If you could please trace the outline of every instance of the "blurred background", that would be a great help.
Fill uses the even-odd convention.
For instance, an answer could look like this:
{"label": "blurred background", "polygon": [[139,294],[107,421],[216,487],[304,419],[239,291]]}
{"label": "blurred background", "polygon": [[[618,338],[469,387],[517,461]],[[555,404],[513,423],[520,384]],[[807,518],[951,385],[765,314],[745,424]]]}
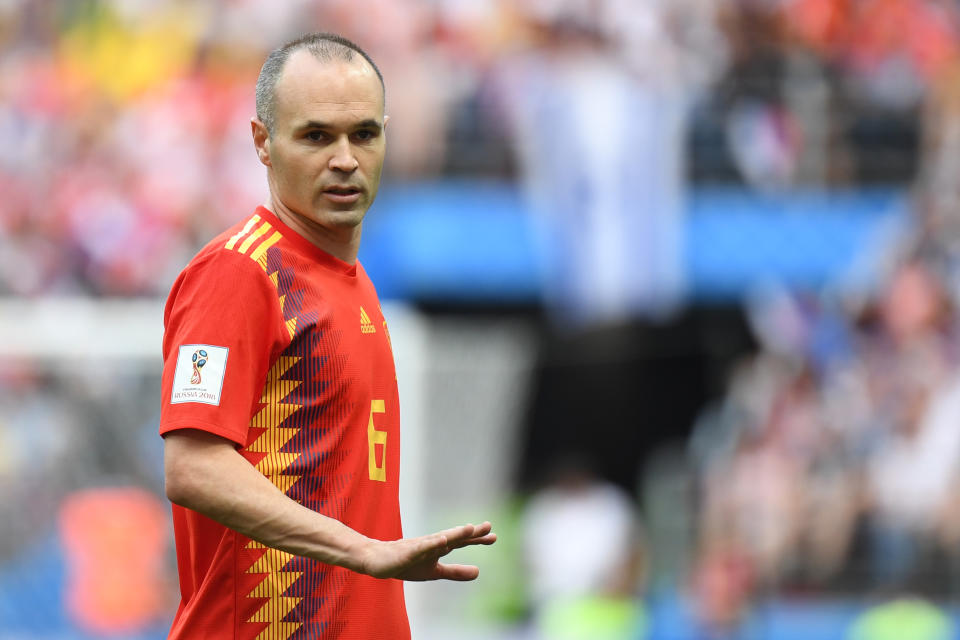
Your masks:
{"label": "blurred background", "polygon": [[483,567],[476,584],[407,585],[414,638],[609,640],[767,639],[932,640],[960,637],[960,124],[960,5],[954,0],[333,0],[0,0],[0,639],[164,638],[179,600],[158,430],[162,303],[178,271],[207,240],[265,200],[265,180],[248,133],[255,79],[269,49],[308,30],[336,31],[354,39],[378,61],[387,84],[388,152],[385,182],[365,224],[361,259],[379,289],[393,334],[404,413],[402,507],[408,536],[463,521],[493,520],[499,544],[455,556]]}

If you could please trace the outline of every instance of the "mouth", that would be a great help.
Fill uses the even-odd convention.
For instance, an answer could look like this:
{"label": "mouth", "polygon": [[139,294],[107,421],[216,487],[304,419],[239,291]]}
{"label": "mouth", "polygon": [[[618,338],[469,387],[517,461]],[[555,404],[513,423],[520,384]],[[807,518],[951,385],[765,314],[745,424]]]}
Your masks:
{"label": "mouth", "polygon": [[323,188],[322,193],[324,197],[336,203],[349,204],[357,201],[361,195],[361,191],[358,187],[347,185],[334,185]]}

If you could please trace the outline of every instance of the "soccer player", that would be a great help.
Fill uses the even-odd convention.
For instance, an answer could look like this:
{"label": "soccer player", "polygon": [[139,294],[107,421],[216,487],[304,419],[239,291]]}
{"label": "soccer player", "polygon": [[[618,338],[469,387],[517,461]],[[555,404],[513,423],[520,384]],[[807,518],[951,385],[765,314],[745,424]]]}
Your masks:
{"label": "soccer player", "polygon": [[270,52],[256,85],[256,117],[251,122],[254,147],[267,172],[269,202],[204,247],[177,278],[165,307],[164,363],[160,433],[164,436],[166,492],[172,502],[182,600],[170,634],[170,638],[239,639],[335,638],[364,640],[410,638],[401,580],[473,580],[479,568],[439,562],[451,549],[496,541],[489,523],[460,526],[420,538],[402,539],[398,499],[399,419],[396,376],[387,326],[374,288],[357,259],[362,221],[377,192],[385,150],[384,84],[379,71],[367,54],[350,41],[331,34],[313,34]]}

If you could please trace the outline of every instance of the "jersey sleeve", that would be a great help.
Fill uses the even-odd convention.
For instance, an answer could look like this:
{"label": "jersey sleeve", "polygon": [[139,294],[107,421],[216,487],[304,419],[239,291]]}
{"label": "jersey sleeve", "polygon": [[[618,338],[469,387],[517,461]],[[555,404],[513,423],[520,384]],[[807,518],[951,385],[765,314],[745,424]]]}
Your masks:
{"label": "jersey sleeve", "polygon": [[253,407],[259,401],[266,374],[272,362],[289,341],[275,287],[260,267],[245,256],[225,251],[215,251],[193,262],[180,274],[172,289],[165,308],[164,321],[162,395],[160,435],[182,428],[199,429],[228,439],[243,447],[246,443],[249,423]]}

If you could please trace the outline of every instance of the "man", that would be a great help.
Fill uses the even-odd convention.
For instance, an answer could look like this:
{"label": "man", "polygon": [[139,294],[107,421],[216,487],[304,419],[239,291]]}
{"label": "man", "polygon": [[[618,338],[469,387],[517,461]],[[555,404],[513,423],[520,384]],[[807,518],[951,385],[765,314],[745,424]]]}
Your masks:
{"label": "man", "polygon": [[166,494],[172,500],[182,598],[170,638],[409,638],[401,580],[473,580],[478,567],[439,563],[454,548],[496,541],[489,524],[461,526],[420,538],[402,540],[398,501],[399,416],[396,377],[387,328],[374,289],[357,258],[362,221],[376,194],[385,152],[384,88],[381,74],[367,54],[348,40],[329,34],[314,34],[284,45],[268,56],[257,83],[257,117],[252,120],[253,141],[260,160],[267,168],[270,202],[204,247],[174,283],[165,311],[163,402],[160,431],[165,440]]}

